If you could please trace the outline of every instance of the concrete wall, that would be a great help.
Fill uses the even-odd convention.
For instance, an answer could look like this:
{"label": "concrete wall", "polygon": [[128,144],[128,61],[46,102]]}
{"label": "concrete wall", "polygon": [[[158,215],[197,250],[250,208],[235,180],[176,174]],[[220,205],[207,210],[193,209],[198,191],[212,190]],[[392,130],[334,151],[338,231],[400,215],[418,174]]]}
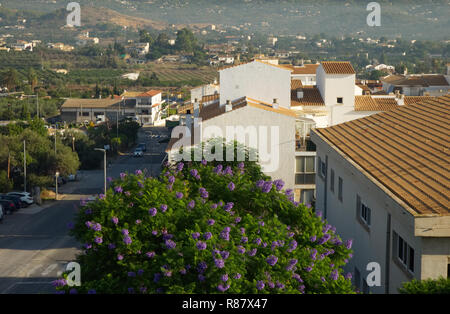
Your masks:
{"label": "concrete wall", "polygon": [[218,85],[210,84],[206,84],[208,85],[203,85],[193,89],[191,89],[191,102],[194,103],[196,98],[199,102],[201,101],[203,96],[212,95],[218,93],[219,93],[220,89]]}
{"label": "concrete wall", "polygon": [[369,116],[380,112],[372,111],[355,111],[353,106],[341,105],[335,105],[330,108],[329,122],[329,126],[331,126],[342,123]]}
{"label": "concrete wall", "polygon": [[[317,146],[317,156],[323,161],[327,160],[327,175],[326,179],[321,178],[319,170],[316,176],[316,208],[326,213],[327,220],[337,228],[337,233],[344,239],[353,239],[354,256],[346,267],[347,271],[353,272],[356,266],[359,270],[362,278],[366,278],[369,273],[366,269],[368,263],[377,262],[381,267],[381,287],[370,287],[370,293],[385,293],[387,284],[389,287],[389,293],[396,293],[401,284],[414,278],[421,279],[423,262],[421,260],[423,240],[414,234],[414,217],[408,212],[396,201],[394,196],[386,192],[366,176],[360,169],[339,154],[325,142],[314,132],[312,132],[312,140]],[[393,254],[393,235],[394,231],[406,241],[415,251],[415,269],[414,274],[407,271]],[[356,206],[357,195],[361,196],[361,201],[371,209],[371,225],[368,229],[357,218]],[[343,198],[342,203],[338,198],[338,187],[339,177],[343,178]],[[334,193],[330,189],[330,178],[331,168],[335,172]],[[388,215],[391,215],[391,228],[388,230]],[[390,231],[389,248],[387,248],[387,235]],[[389,282],[386,281],[386,273],[389,268]],[[388,260],[388,269],[385,265]],[[327,185],[325,190],[325,181]]]}
{"label": "concrete wall", "polygon": [[447,237],[440,238],[434,237],[435,238],[422,237],[422,245],[423,249],[422,254],[422,270],[421,279],[436,279],[441,276],[446,277],[445,274],[450,277],[450,274],[447,274],[447,269],[450,262],[450,235]]}
{"label": "concrete wall", "polygon": [[301,80],[303,85],[316,85],[316,74],[292,74],[291,77],[296,80]]}
{"label": "concrete wall", "polygon": [[234,100],[245,96],[271,104],[273,103],[274,98],[277,98],[279,105],[290,109],[291,93],[291,71],[256,61],[242,65],[237,66],[220,71],[220,105],[225,104],[227,100]]}
{"label": "concrete wall", "polygon": [[[270,150],[279,153],[274,157],[279,159],[279,167],[272,171],[264,172],[274,179],[282,179],[286,184],[286,188],[294,188],[295,154],[295,118],[257,108],[246,106],[246,107],[234,110],[211,119],[202,122],[202,129],[211,126],[219,128],[224,136],[226,135],[226,126],[242,126],[245,128],[249,126],[255,126],[258,131],[260,126],[267,126],[267,134],[270,142],[270,127],[274,126],[279,128],[279,139],[278,137],[279,146],[273,146],[270,144]],[[206,134],[202,133],[203,140],[207,139]],[[258,140],[262,134],[258,132]]]}

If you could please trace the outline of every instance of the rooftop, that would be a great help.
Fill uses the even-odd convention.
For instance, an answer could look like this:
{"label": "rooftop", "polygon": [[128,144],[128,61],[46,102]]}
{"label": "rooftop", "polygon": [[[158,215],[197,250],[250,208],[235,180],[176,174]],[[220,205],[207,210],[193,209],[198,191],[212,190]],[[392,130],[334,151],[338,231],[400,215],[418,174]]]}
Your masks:
{"label": "rooftop", "polygon": [[295,66],[289,65],[288,67],[292,68],[293,72],[291,73],[294,75],[299,75],[316,74],[316,71],[320,64],[305,64],[302,66]]}
{"label": "rooftop", "polygon": [[400,204],[414,216],[450,216],[450,158],[449,154],[450,128],[448,122],[450,118],[450,94],[406,106],[401,106],[396,109],[380,113],[327,128],[315,130],[315,133],[329,144],[338,152],[363,172],[367,177],[395,199]]}
{"label": "rooftop", "polygon": [[354,74],[356,73],[353,67],[350,62],[344,61],[324,61],[320,63],[324,69],[325,73],[330,74]]}
{"label": "rooftop", "polygon": [[303,98],[299,99],[297,93],[298,89],[291,89],[291,105],[292,107],[301,106],[325,106],[325,104],[321,95],[320,92],[316,86],[305,85],[302,89],[303,93]]}
{"label": "rooftop", "polygon": [[444,75],[436,74],[423,74],[421,75],[389,75],[385,77],[381,78],[381,81],[392,85],[399,86],[421,86],[425,87],[434,86],[450,86]]}

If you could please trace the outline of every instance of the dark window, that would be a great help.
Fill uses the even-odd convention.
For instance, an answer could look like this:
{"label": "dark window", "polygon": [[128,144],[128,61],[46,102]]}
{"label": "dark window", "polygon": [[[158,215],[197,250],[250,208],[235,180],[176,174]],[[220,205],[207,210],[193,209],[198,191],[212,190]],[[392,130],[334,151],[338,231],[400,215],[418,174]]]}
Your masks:
{"label": "dark window", "polygon": [[343,104],[343,98],[342,97],[338,97],[337,99],[337,103],[339,104]]}
{"label": "dark window", "polygon": [[449,278],[450,280],[450,262],[447,267],[447,278]]}
{"label": "dark window", "polygon": [[340,201],[343,201],[343,179],[340,177],[339,176],[338,183],[338,197]]}
{"label": "dark window", "polygon": [[410,272],[414,272],[415,262],[415,250],[410,246],[408,244],[405,240],[396,233],[394,231],[394,252],[396,252],[396,258],[404,265],[405,269],[409,270]]}
{"label": "dark window", "polygon": [[360,289],[360,285],[361,277],[359,269],[355,267],[354,282],[355,287],[358,289]]}
{"label": "dark window", "polygon": [[90,113],[88,112],[84,112],[83,111],[82,116],[86,117],[90,115]]}
{"label": "dark window", "polygon": [[296,158],[295,180],[295,184],[299,185],[304,184],[315,184],[315,157],[313,156],[300,156]]}
{"label": "dark window", "polygon": [[365,204],[361,203],[360,216],[363,221],[364,222],[368,225],[370,225],[371,213],[371,209],[367,206]]}
{"label": "dark window", "polygon": [[334,187],[335,183],[334,185],[335,174],[333,169],[331,169],[330,178],[330,189],[333,193],[334,191]]}

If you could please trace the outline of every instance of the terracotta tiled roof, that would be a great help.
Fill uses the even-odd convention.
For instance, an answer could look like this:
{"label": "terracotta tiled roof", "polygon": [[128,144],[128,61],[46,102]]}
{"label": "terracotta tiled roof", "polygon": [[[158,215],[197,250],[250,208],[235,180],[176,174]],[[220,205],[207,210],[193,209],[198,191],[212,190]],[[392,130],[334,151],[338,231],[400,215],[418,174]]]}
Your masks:
{"label": "terracotta tiled roof", "polygon": [[409,105],[415,103],[427,100],[432,100],[436,98],[437,97],[429,96],[404,96],[404,103],[405,105]]}
{"label": "terracotta tiled roof", "polygon": [[103,108],[108,108],[117,103],[121,101],[117,99],[104,98],[106,99],[80,99],[70,98],[72,99],[67,99],[64,103],[61,108],[65,109],[66,108],[96,108],[100,109]]}
{"label": "terracotta tiled roof", "polygon": [[303,87],[302,81],[300,80],[291,80],[291,91],[296,90]]}
{"label": "terracotta tiled roof", "polygon": [[449,152],[450,134],[450,128],[448,122],[450,118],[450,95],[441,97],[406,106],[400,106],[396,109],[322,129],[317,129],[313,131],[330,144],[336,150],[357,167],[360,171],[392,197],[402,206],[412,214],[416,216],[433,216],[450,215],[450,156]]}
{"label": "terracotta tiled roof", "polygon": [[160,90],[151,90],[146,92],[145,92],[138,95],[136,96],[139,97],[153,97],[163,92]]}
{"label": "terracotta tiled roof", "polygon": [[297,94],[297,90],[291,90],[291,105],[292,107],[301,106],[325,106],[325,104],[323,100],[319,90],[315,86],[311,86],[307,85],[309,86],[303,86],[302,91],[303,89],[303,98],[299,99]]}
{"label": "terracotta tiled roof", "polygon": [[381,81],[397,86],[421,86],[425,87],[434,86],[450,86],[444,75],[428,74],[423,75],[413,75],[409,76],[399,75],[390,75],[380,79]]}
{"label": "terracotta tiled roof", "polygon": [[355,111],[383,111],[375,101],[370,95],[366,95],[362,96],[355,96]]}
{"label": "terracotta tiled roof", "polygon": [[394,98],[374,98],[375,101],[379,108],[383,111],[387,110],[391,110],[397,108],[398,104],[397,100]]}
{"label": "terracotta tiled roof", "polygon": [[321,62],[321,64],[324,69],[325,73],[330,74],[355,74],[355,71],[350,62],[327,61],[326,61]]}
{"label": "terracotta tiled roof", "polygon": [[[280,114],[296,117],[295,111],[281,107],[275,109],[272,105],[261,101],[246,97],[243,97],[231,102],[233,111],[246,106],[249,106]],[[221,106],[218,100],[212,104],[208,105],[202,107],[200,111],[199,116],[204,121],[218,116],[226,113],[225,109],[225,105]]]}
{"label": "terracotta tiled roof", "polygon": [[302,66],[295,66],[291,65],[287,66],[289,67],[293,70],[292,74],[295,75],[302,75],[302,74],[306,75],[310,74],[308,75],[316,74],[316,71],[320,64],[305,64]]}

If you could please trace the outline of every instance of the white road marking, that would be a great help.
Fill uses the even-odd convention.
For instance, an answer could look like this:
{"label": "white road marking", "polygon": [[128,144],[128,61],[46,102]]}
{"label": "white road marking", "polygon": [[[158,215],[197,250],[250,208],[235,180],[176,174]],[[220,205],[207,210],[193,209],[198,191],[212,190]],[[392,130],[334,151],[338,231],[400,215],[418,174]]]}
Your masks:
{"label": "white road marking", "polygon": [[46,276],[50,273],[56,268],[58,267],[58,264],[51,264],[51,265],[47,267],[47,268],[43,273],[42,271],[42,276]]}

